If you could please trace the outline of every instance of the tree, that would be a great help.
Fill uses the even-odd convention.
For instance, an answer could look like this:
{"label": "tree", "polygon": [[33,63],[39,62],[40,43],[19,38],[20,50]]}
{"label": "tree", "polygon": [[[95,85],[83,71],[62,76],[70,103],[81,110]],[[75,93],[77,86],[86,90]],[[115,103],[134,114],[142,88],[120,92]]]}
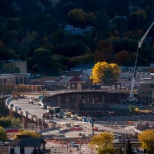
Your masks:
{"label": "tree", "polygon": [[21,130],[21,131],[17,133],[14,137],[15,138],[17,138],[17,135],[27,135],[34,138],[37,138],[41,136],[39,133],[30,131],[25,131]]}
{"label": "tree", "polygon": [[145,149],[151,153],[154,149],[154,130],[145,130],[141,132],[142,133],[138,135],[139,141],[141,142],[141,146],[144,150]]}
{"label": "tree", "polygon": [[11,126],[11,119],[8,115],[7,117],[1,117],[0,120],[0,126],[4,127],[8,127]]}
{"label": "tree", "polygon": [[11,122],[12,126],[21,127],[21,122],[20,118],[14,118],[10,120],[12,121]]}
{"label": "tree", "polygon": [[0,126],[0,141],[7,140],[7,134],[3,127]]}
{"label": "tree", "polygon": [[113,46],[110,40],[106,40],[102,39],[97,43],[97,49],[94,54],[94,60],[95,62],[102,61],[107,61],[107,62],[112,60],[112,56]]}
{"label": "tree", "polygon": [[132,146],[129,139],[127,140],[126,149],[126,154],[134,154],[134,152],[132,150]]}
{"label": "tree", "polygon": [[124,50],[121,51],[116,54],[115,55],[115,61],[119,64],[124,64],[122,65],[129,63],[131,56],[129,52]]}
{"label": "tree", "polygon": [[115,154],[115,149],[113,148],[114,134],[109,132],[103,132],[99,134],[94,136],[91,140],[90,145],[94,147],[97,147],[98,154],[104,154],[108,153],[111,154]]}
{"label": "tree", "polygon": [[106,62],[99,62],[95,64],[92,70],[92,74],[91,79],[92,79],[94,84],[97,83],[101,83],[103,82],[105,84],[112,84],[116,81],[118,80],[120,73],[120,69],[118,65],[113,63],[109,64]]}
{"label": "tree", "polygon": [[92,21],[95,17],[93,13],[91,12],[87,13],[83,11],[85,10],[82,9],[78,9],[74,8],[76,9],[71,9],[68,13],[68,15],[70,19],[71,22],[77,26],[85,26]]}
{"label": "tree", "polygon": [[131,28],[133,29],[136,28],[134,29],[139,28],[143,28],[144,24],[147,19],[147,15],[145,11],[143,10],[137,10],[137,11],[132,13],[130,16],[130,21],[129,19],[130,27]]}
{"label": "tree", "polygon": [[135,112],[135,106],[130,104],[129,107],[129,111],[131,112]]}

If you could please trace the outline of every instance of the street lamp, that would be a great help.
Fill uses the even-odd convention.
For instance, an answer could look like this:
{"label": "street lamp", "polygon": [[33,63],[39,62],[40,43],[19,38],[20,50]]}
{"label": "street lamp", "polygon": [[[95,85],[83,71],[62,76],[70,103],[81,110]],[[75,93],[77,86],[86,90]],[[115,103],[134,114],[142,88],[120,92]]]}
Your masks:
{"label": "street lamp", "polygon": [[92,118],[92,138],[94,135],[94,118]]}

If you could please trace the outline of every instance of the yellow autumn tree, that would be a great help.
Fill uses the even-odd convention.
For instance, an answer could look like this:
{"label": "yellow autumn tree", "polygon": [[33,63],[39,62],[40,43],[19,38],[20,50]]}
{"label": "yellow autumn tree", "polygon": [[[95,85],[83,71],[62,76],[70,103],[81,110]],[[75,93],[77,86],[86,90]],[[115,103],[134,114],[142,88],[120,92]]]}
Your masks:
{"label": "yellow autumn tree", "polygon": [[94,136],[91,140],[90,145],[97,149],[98,154],[104,154],[108,153],[111,154],[115,154],[115,150],[113,146],[114,146],[114,142],[113,144],[114,138],[114,134],[110,132],[103,132],[99,134]]}
{"label": "yellow autumn tree", "polygon": [[143,148],[149,151],[150,152],[152,152],[154,149],[154,130],[145,130],[143,131],[142,132],[142,133],[138,135],[139,141],[140,141],[142,145],[141,144],[142,148]]}
{"label": "yellow autumn tree", "polygon": [[39,133],[25,130],[26,131],[22,130],[18,132],[14,137],[15,138],[17,138],[18,135],[25,135],[35,138],[41,137],[41,135]]}
{"label": "yellow autumn tree", "polygon": [[100,83],[111,84],[118,80],[120,73],[120,69],[118,65],[114,63],[109,64],[106,62],[99,62],[95,64],[92,70],[92,76],[90,78],[93,82],[95,84]]}

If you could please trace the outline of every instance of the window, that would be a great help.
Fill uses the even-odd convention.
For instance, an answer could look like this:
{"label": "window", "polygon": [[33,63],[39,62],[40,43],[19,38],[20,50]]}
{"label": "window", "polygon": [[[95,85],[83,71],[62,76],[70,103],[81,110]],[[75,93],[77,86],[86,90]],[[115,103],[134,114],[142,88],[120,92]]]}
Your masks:
{"label": "window", "polygon": [[22,84],[22,78],[20,78],[20,84]]}
{"label": "window", "polygon": [[18,82],[18,78],[16,78],[16,84],[20,83]]}
{"label": "window", "polygon": [[25,76],[24,80],[24,84],[27,84],[27,81]]}

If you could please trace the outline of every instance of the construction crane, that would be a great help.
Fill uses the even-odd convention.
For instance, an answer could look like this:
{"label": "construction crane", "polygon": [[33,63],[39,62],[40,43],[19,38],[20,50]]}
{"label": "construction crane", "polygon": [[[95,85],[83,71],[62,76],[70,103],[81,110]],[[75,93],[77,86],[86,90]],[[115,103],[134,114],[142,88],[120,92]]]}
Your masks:
{"label": "construction crane", "polygon": [[139,50],[142,46],[142,44],[146,37],[149,32],[154,24],[154,20],[148,29],[143,36],[139,42],[138,40],[138,46],[136,54],[135,63],[134,70],[131,83],[130,95],[128,99],[129,102],[137,102],[138,101],[134,96],[134,91],[135,79],[137,66],[138,54]]}

